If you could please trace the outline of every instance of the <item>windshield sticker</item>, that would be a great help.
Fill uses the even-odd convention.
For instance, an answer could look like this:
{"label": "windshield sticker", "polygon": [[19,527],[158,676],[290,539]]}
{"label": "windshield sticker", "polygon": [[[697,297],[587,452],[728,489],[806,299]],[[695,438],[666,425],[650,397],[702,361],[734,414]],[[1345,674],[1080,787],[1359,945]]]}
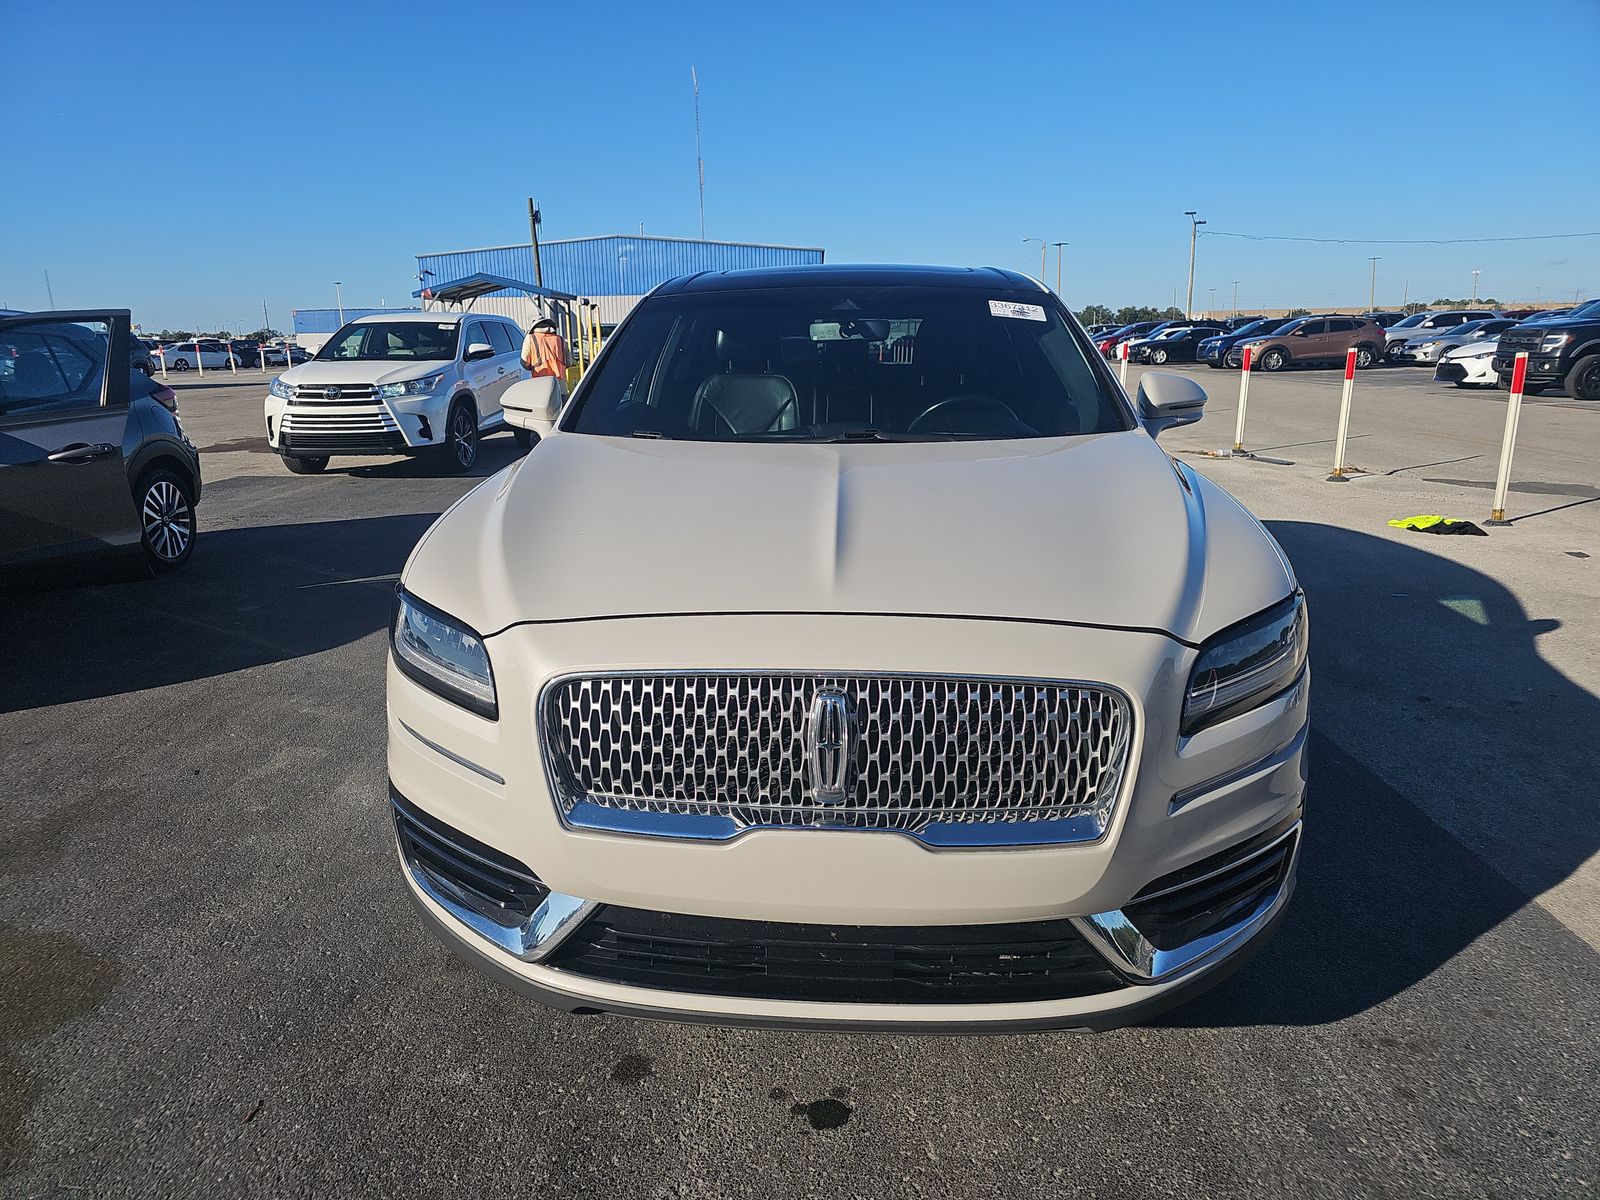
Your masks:
{"label": "windshield sticker", "polygon": [[1044,308],[1037,305],[1009,301],[989,300],[989,309],[992,316],[1043,322],[1047,320]]}
{"label": "windshield sticker", "polygon": [[442,331],[450,331],[455,329],[455,323],[440,323],[436,327]]}

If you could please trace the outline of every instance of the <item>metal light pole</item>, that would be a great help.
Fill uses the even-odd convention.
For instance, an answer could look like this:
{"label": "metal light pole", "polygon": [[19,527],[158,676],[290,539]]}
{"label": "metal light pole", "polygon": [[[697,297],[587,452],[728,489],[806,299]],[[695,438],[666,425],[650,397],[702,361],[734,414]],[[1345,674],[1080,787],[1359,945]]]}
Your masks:
{"label": "metal light pole", "polygon": [[1473,277],[1473,282],[1472,299],[1473,303],[1477,303],[1478,291],[1478,284],[1480,273],[1480,269],[1473,269],[1472,273]]}
{"label": "metal light pole", "polygon": [[1023,240],[1025,244],[1029,242],[1039,242],[1041,250],[1041,265],[1039,279],[1042,284],[1045,275],[1046,267],[1046,260],[1048,245],[1043,238],[1035,237],[1025,237]]}
{"label": "metal light pole", "polygon": [[1371,275],[1369,287],[1369,312],[1375,311],[1375,283],[1376,263],[1380,260],[1380,256],[1375,256],[1368,258],[1371,265]]}
{"label": "metal light pole", "polygon": [[1233,293],[1233,302],[1232,309],[1233,315],[1237,316],[1239,311],[1238,308],[1238,288],[1241,281],[1232,281]]}
{"label": "metal light pole", "polygon": [[1214,318],[1215,314],[1215,298],[1216,288],[1209,289],[1210,305],[1208,309],[1208,317]]}
{"label": "metal light pole", "polygon": [[338,308],[339,320],[341,327],[344,323],[344,317],[342,305],[342,281],[334,281],[334,285],[336,289],[336,303]]}
{"label": "metal light pole", "polygon": [[1060,242],[1051,243],[1057,250],[1057,282],[1056,293],[1059,299],[1061,295],[1062,277],[1062,262],[1063,248],[1070,243],[1064,241]]}
{"label": "metal light pole", "polygon": [[1196,210],[1186,210],[1184,215],[1188,216],[1191,221],[1191,243],[1189,261],[1189,271],[1185,318],[1192,318],[1192,309],[1195,263],[1195,255],[1198,226],[1207,222],[1197,218]]}

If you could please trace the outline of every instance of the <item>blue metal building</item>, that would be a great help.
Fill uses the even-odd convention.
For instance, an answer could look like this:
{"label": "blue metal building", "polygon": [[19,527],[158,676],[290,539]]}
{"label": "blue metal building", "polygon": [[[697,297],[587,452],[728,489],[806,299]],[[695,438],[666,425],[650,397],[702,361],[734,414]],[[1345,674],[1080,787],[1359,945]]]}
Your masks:
{"label": "blue metal building", "polygon": [[[614,235],[540,242],[544,286],[598,302],[601,322],[614,325],[641,296],[665,280],[693,272],[821,263],[825,256],[822,248],[707,241],[667,237]],[[533,282],[535,275],[531,244],[522,244],[417,255],[417,272],[421,288],[484,273]],[[474,303],[474,310],[501,313],[525,323],[532,315],[532,303],[508,291]]]}

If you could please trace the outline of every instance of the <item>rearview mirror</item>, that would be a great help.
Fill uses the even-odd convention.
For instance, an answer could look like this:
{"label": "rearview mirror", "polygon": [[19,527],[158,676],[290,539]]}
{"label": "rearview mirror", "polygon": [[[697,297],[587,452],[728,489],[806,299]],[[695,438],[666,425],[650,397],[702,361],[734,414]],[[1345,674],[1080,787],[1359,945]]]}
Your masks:
{"label": "rearview mirror", "polygon": [[1204,389],[1189,377],[1167,372],[1149,371],[1140,378],[1137,396],[1137,406],[1141,422],[1151,436],[1155,437],[1168,429],[1197,422],[1203,415],[1203,408],[1207,398]]}
{"label": "rearview mirror", "polygon": [[495,356],[495,350],[488,343],[471,343],[466,350],[465,361],[471,362]]}
{"label": "rearview mirror", "polygon": [[502,408],[507,425],[545,436],[552,431],[565,398],[560,379],[555,376],[541,376],[515,382],[503,393]]}

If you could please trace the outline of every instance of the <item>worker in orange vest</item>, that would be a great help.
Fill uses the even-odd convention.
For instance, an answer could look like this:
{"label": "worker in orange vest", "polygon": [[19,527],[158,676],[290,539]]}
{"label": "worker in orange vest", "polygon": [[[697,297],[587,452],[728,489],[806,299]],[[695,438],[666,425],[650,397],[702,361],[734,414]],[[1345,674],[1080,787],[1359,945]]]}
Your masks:
{"label": "worker in orange vest", "polygon": [[568,366],[565,342],[556,331],[556,323],[551,317],[543,316],[534,322],[525,338],[521,354],[522,365],[530,371],[533,377],[553,376],[561,380],[564,389]]}

